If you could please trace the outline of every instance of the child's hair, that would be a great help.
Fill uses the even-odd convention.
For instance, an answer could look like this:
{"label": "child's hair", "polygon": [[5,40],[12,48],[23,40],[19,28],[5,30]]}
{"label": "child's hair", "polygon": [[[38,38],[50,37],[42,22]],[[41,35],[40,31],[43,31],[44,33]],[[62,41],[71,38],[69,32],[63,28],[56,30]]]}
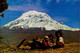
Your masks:
{"label": "child's hair", "polygon": [[41,39],[40,38],[40,37],[36,37],[35,40]]}
{"label": "child's hair", "polygon": [[53,34],[49,34],[48,36],[50,40],[51,35],[52,37],[53,38],[54,38]]}
{"label": "child's hair", "polygon": [[55,34],[57,38],[58,37],[58,33],[60,33],[61,38],[63,35],[63,34],[61,30],[58,30],[58,32],[57,30]]}
{"label": "child's hair", "polygon": [[37,40],[34,39],[31,41],[35,42]]}

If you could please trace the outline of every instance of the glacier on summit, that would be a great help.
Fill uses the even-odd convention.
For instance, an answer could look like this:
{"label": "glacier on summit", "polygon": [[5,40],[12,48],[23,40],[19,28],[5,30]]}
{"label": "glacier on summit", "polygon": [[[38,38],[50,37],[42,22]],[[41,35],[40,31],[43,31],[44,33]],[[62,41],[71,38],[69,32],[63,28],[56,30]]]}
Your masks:
{"label": "glacier on summit", "polygon": [[54,20],[49,16],[45,13],[34,11],[29,11],[25,13],[24,13],[18,18],[16,20],[12,21],[9,23],[3,26],[4,27],[8,27],[10,29],[16,28],[15,29],[21,28],[25,29],[32,28],[45,28],[47,30],[60,30],[58,29],[67,30],[74,30],[72,31],[76,30],[80,30],[78,29],[74,29],[63,24],[59,23],[58,22]]}

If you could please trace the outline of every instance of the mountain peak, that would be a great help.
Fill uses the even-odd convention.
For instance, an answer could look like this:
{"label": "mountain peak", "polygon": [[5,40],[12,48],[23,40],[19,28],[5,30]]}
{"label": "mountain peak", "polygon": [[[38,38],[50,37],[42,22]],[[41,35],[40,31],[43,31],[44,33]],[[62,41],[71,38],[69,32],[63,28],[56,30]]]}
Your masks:
{"label": "mountain peak", "polygon": [[47,30],[60,30],[58,29],[67,30],[71,30],[73,29],[63,24],[61,24],[54,20],[49,16],[45,13],[34,11],[29,11],[25,13],[22,13],[24,14],[20,16],[20,17],[13,21],[5,25],[4,26],[4,27],[8,27],[10,29],[14,29],[12,28],[16,29],[21,28],[25,29],[32,28],[45,28]]}
{"label": "mountain peak", "polygon": [[41,13],[43,12],[39,12],[34,10],[32,11],[25,12],[28,13],[34,14],[33,13],[35,14],[36,13]]}
{"label": "mountain peak", "polygon": [[26,15],[34,15],[43,14],[47,14],[45,13],[44,13],[33,10],[34,11],[29,11],[23,14]]}

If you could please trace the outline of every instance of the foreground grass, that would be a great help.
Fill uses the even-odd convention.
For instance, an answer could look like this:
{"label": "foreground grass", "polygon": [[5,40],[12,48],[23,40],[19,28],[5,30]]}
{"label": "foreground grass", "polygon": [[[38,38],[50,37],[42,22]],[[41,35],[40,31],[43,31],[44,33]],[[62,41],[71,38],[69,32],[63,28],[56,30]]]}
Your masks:
{"label": "foreground grass", "polygon": [[69,44],[65,44],[65,48],[53,49],[40,50],[16,50],[14,49],[16,45],[9,45],[12,47],[10,48],[4,45],[0,45],[0,53],[79,53],[79,49],[80,43],[71,43]]}

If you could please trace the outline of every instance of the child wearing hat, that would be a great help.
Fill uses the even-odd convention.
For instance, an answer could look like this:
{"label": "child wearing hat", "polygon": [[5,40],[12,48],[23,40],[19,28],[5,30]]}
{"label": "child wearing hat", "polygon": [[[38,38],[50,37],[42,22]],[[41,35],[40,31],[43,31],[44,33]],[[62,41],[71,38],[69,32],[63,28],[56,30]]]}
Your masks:
{"label": "child wearing hat", "polygon": [[45,39],[44,45],[45,43],[45,48],[47,49],[52,47],[54,45],[49,41],[49,37],[47,36],[46,35],[44,39]]}

